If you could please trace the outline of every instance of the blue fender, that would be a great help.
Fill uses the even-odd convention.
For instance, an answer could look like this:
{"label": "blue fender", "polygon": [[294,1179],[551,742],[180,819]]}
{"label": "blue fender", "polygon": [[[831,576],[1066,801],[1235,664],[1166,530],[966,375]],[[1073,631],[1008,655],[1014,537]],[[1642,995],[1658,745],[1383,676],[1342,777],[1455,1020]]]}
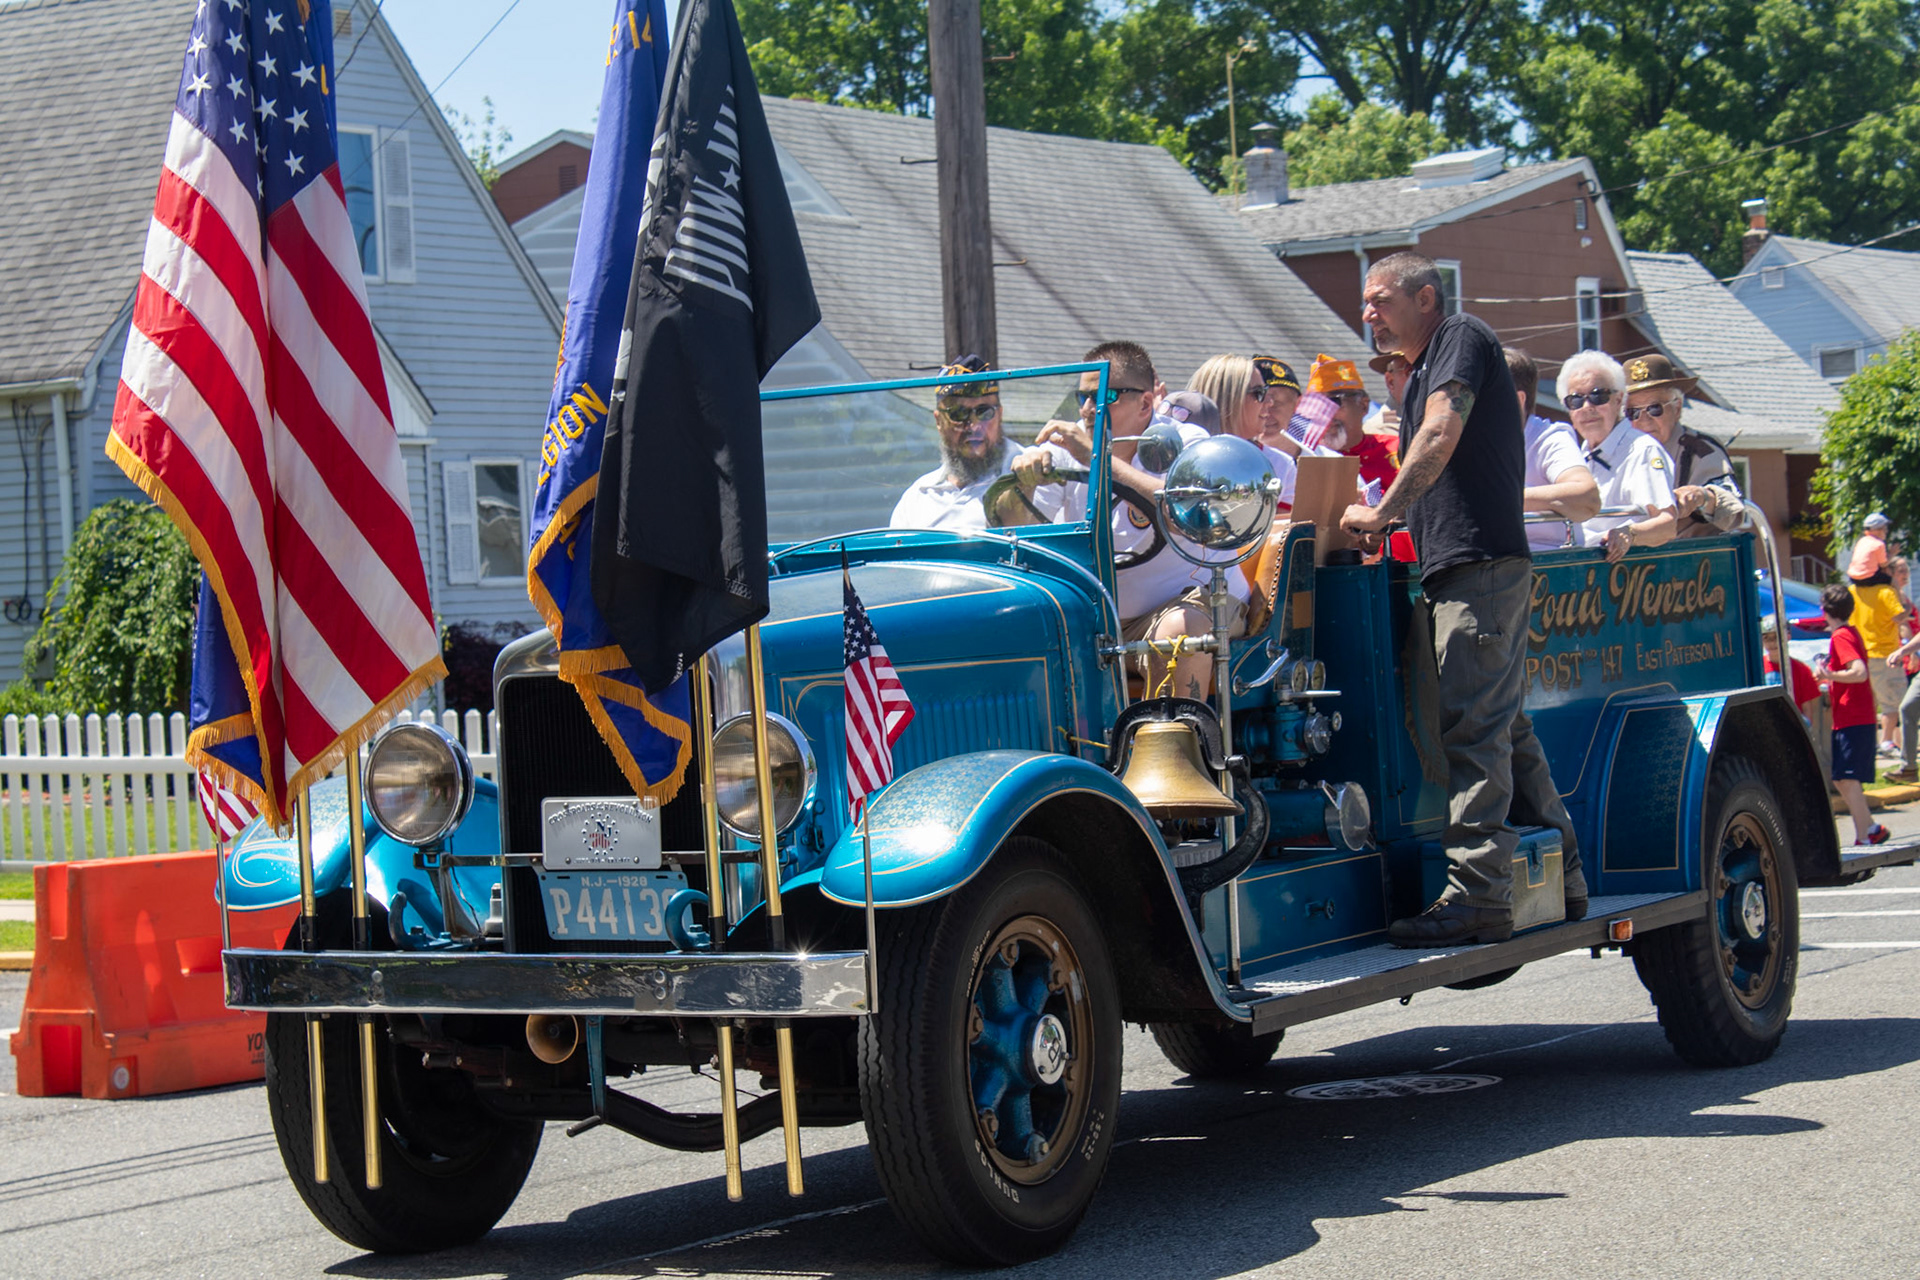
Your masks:
{"label": "blue fender", "polygon": [[[1025,816],[1051,797],[1073,792],[1092,792],[1133,814],[1164,858],[1157,827],[1128,789],[1102,767],[1073,756],[1020,750],[1001,750],[947,758],[904,773],[870,801],[869,817],[875,906],[904,907],[943,897],[971,879]],[[818,874],[820,889],[828,899],[851,906],[864,906],[863,841],[858,824],[842,830]]]}
{"label": "blue fender", "polygon": [[[281,834],[257,818],[236,839],[225,868],[224,883],[228,908],[238,911],[265,909],[299,901],[297,842],[291,831]],[[431,935],[444,929],[438,898],[428,872],[415,868],[415,849],[382,833],[363,806],[361,817],[366,843],[369,898],[385,907],[402,891],[409,907],[403,927],[422,927]],[[345,780],[334,777],[310,788],[315,893],[323,895],[349,884],[350,852]],[[449,852],[465,856],[495,857],[499,849],[498,792],[494,782],[478,780],[472,810],[448,841]],[[477,921],[486,919],[492,887],[498,880],[498,870],[490,866],[456,868],[455,881],[465,906]]]}

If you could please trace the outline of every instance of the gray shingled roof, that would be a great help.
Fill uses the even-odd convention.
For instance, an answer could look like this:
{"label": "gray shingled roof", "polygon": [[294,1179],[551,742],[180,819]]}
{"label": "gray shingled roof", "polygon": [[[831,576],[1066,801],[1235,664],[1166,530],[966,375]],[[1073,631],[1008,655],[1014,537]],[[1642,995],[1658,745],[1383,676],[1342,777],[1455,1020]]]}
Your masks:
{"label": "gray shingled roof", "polygon": [[1804,267],[1798,267],[1822,283],[1846,305],[1876,337],[1868,346],[1891,342],[1907,329],[1920,325],[1920,253],[1881,249],[1853,249],[1827,242],[1775,235],[1768,241]]}
{"label": "gray shingled roof", "polygon": [[[1691,255],[1632,251],[1627,254],[1644,297],[1645,311],[1638,321],[1668,354],[1701,380],[1703,388],[1726,408],[1749,420],[1739,424],[1740,442],[1747,447],[1818,449],[1827,412],[1839,404],[1836,391]],[[1706,429],[1705,416],[1695,423],[1689,408],[1689,423]],[[1714,431],[1727,441],[1727,423]]]}
{"label": "gray shingled roof", "polygon": [[1421,188],[1407,175],[1377,180],[1293,188],[1286,203],[1239,209],[1238,218],[1265,245],[1277,245],[1334,238],[1410,232],[1446,222],[1469,211],[1467,207],[1525,186],[1542,184],[1583,167],[1582,160],[1573,160],[1516,166],[1479,182]]}
{"label": "gray shingled roof", "polygon": [[[1148,348],[1168,385],[1178,387],[1209,356],[1225,352],[1275,354],[1304,370],[1318,352],[1363,362],[1371,353],[1367,344],[1234,220],[1179,163],[1161,148],[992,129],[988,131],[995,258],[1004,265],[995,274],[1000,364],[1009,367],[1071,361],[1100,339],[1135,339]],[[770,128],[780,146],[849,213],[845,218],[802,211],[796,215],[828,330],[877,378],[908,376],[944,359],[935,165],[935,147],[932,120],[787,100],[765,99]]]}
{"label": "gray shingled roof", "polygon": [[31,0],[0,7],[0,240],[6,280],[6,305],[0,308],[0,384],[78,376],[130,297],[138,274],[194,0],[156,0],[136,5],[113,0]]}

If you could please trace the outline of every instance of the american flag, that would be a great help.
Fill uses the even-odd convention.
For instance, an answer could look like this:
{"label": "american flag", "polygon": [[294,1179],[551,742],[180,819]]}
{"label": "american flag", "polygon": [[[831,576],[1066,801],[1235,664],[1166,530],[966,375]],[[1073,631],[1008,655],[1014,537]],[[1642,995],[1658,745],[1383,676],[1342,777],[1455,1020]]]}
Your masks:
{"label": "american flag", "polygon": [[279,827],[288,801],[373,731],[386,714],[445,674],[363,279],[361,257],[339,174],[330,95],[331,15],[326,0],[201,0],[190,32],[132,316],[107,452],[182,528],[210,578],[246,689],[249,712],[191,751],[197,765],[225,768],[204,751],[212,742],[251,737],[259,747],[259,777],[223,772]]}
{"label": "american flag", "polygon": [[894,776],[892,748],[914,716],[912,705],[872,625],[849,577],[843,573],[845,670],[844,675],[848,794],[851,813],[856,819],[866,796],[884,787]]}
{"label": "american flag", "polygon": [[1328,396],[1314,391],[1301,396],[1289,423],[1285,429],[1286,433],[1307,448],[1319,448],[1338,412],[1338,404]]}
{"label": "american flag", "polygon": [[257,814],[257,810],[248,800],[203,770],[197,775],[199,796],[204,816],[216,838],[221,841],[232,841]]}

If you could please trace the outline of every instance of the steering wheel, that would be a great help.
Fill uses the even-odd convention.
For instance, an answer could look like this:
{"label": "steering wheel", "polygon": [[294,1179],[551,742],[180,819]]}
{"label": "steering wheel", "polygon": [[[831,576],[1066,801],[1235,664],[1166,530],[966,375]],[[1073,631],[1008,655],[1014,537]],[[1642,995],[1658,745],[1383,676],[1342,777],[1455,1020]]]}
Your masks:
{"label": "steering wheel", "polygon": [[[1110,512],[1124,502],[1135,513],[1128,518],[1138,527],[1152,530],[1152,538],[1144,548],[1114,553],[1115,571],[1126,570],[1148,562],[1167,548],[1166,536],[1154,500],[1133,488],[1115,481]],[[1010,521],[1003,518],[1002,509],[1009,504],[1041,516],[1019,490],[1017,477],[1009,474],[994,481],[983,496],[982,502],[988,526],[997,528],[1025,525],[1027,521]],[[1090,473],[1084,469],[1057,472],[1053,483],[1089,482]]]}

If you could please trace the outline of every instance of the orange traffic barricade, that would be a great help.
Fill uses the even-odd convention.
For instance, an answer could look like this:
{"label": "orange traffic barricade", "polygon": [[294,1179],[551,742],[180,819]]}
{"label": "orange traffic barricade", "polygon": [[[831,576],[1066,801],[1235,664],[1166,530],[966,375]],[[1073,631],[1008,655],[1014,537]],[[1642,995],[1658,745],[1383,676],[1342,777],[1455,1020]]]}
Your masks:
{"label": "orange traffic barricade", "polygon": [[[190,852],[35,867],[35,953],[20,1026],[11,1041],[22,1096],[73,1094],[102,1099],[161,1094],[262,1078],[264,1062],[264,1015],[226,1010],[220,955],[222,944],[213,852]],[[278,948],[297,914],[297,904],[269,911],[235,912],[230,917],[233,946]]]}

